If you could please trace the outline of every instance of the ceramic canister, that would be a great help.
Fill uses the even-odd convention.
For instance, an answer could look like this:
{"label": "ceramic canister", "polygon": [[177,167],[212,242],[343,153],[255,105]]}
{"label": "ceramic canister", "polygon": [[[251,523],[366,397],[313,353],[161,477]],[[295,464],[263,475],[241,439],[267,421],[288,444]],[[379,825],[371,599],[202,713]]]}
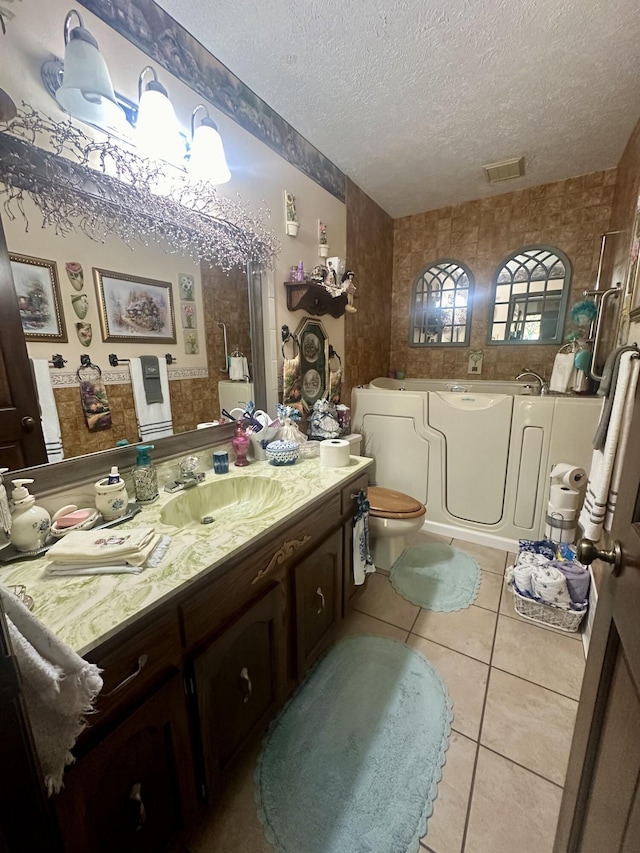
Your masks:
{"label": "ceramic canister", "polygon": [[121,478],[117,483],[109,484],[107,476],[101,480],[95,483],[96,500],[95,498],[96,507],[103,517],[107,521],[121,517],[127,512],[128,506],[128,495],[124,481]]}

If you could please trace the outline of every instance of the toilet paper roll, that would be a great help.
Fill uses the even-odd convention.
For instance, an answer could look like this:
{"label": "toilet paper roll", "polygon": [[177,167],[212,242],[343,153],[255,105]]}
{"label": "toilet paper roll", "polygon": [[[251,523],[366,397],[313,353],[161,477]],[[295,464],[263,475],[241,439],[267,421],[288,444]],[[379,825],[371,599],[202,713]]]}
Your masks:
{"label": "toilet paper roll", "polygon": [[561,484],[552,484],[550,490],[549,503],[560,509],[577,509],[580,498],[580,493],[577,489]]}
{"label": "toilet paper roll", "polygon": [[345,467],[350,464],[350,446],[349,442],[343,439],[328,439],[320,442],[320,465],[323,467],[336,468]]}
{"label": "toilet paper roll", "polygon": [[574,521],[577,514],[577,509],[561,508],[555,505],[550,501],[547,508],[547,514],[551,517],[563,521]]}
{"label": "toilet paper roll", "polygon": [[580,488],[586,485],[587,481],[586,471],[582,468],[566,463],[558,463],[551,470],[551,479],[556,481],[560,484],[568,486],[571,488]]}

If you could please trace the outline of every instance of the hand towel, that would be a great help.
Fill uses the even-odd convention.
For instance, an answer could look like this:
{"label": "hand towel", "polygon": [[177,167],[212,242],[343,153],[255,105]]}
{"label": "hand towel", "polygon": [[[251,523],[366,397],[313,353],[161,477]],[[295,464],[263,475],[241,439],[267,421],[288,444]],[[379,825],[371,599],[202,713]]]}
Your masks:
{"label": "hand towel", "polygon": [[12,649],[21,677],[21,688],[26,706],[36,748],[49,794],[60,791],[65,766],[73,762],[74,758],[70,751],[86,724],[85,715],[91,711],[102,686],[100,671],[94,664],[89,664],[61,641],[32,614],[18,598],[5,588],[0,586],[0,595],[6,615]]}
{"label": "hand towel", "polygon": [[162,536],[154,533],[154,528],[150,525],[142,525],[135,528],[115,530],[72,531],[53,545],[48,551],[48,555],[54,563],[69,566],[105,565],[142,566],[158,543]]}
{"label": "hand towel", "polygon": [[368,511],[354,521],[353,542],[353,568],[354,582],[356,586],[364,584],[366,575],[375,571],[375,567],[372,560],[369,547]]}
{"label": "hand towel", "polygon": [[548,558],[542,555],[528,551],[522,551],[518,556],[514,565],[509,568],[507,577],[509,582],[513,582],[518,592],[524,595],[530,596],[534,595],[531,582],[531,575],[534,567],[547,565],[549,561]]}
{"label": "hand towel", "polygon": [[588,570],[579,563],[572,561],[554,561],[549,564],[562,572],[566,579],[569,593],[572,603],[581,605],[588,601],[590,586],[590,575]]}
{"label": "hand towel", "polygon": [[533,566],[531,574],[531,586],[534,597],[545,603],[568,609],[570,608],[571,602],[566,579],[563,573],[557,568],[549,564],[545,566]]}
{"label": "hand towel", "polygon": [[576,379],[576,371],[574,365],[574,360],[575,354],[572,352],[558,352],[555,357],[549,386],[551,391],[562,393],[566,393],[574,384]]}
{"label": "hand towel", "polygon": [[139,565],[133,565],[128,562],[118,562],[102,565],[91,563],[49,563],[45,569],[45,574],[53,576],[121,574],[125,573],[140,574],[143,570],[155,567],[161,563],[172,542],[172,537],[159,535],[152,538],[151,551],[145,561]]}
{"label": "hand towel", "polygon": [[247,358],[244,356],[229,356],[229,378],[233,381],[246,381],[250,379],[249,375]]}
{"label": "hand towel", "polygon": [[131,358],[129,363],[136,416],[138,423],[138,430],[141,441],[152,441],[166,436],[173,435],[173,428],[167,368],[165,359],[159,359],[158,363],[163,403],[147,403],[143,377],[143,371],[140,358]]}
{"label": "hand towel", "polygon": [[[603,449],[594,449],[584,502],[579,519],[579,523],[584,533],[584,537],[594,542],[598,542],[602,535],[603,530],[610,531],[615,509],[633,412],[635,395],[640,365],[637,351],[627,351],[621,354],[617,379],[613,395],[613,401]],[[604,408],[601,419],[605,414]]]}
{"label": "hand towel", "polygon": [[[77,372],[80,383],[80,394],[83,411],[88,429],[93,432],[111,428],[112,421],[107,393],[99,368],[93,366],[86,368],[81,368]],[[88,370],[89,376],[85,375]]]}
{"label": "hand towel", "polygon": [[59,419],[52,386],[48,362],[46,359],[31,359],[31,365],[36,387],[40,411],[41,422],[48,462],[61,461],[64,457]]}
{"label": "hand towel", "polygon": [[140,356],[143,384],[145,392],[145,396],[147,404],[158,403],[163,403],[164,401],[160,377],[159,359],[155,356]]}
{"label": "hand towel", "polygon": [[621,347],[611,352],[606,361],[599,387],[597,393],[605,398],[601,415],[593,442],[593,448],[597,450],[603,450],[611,415],[622,355],[626,352],[637,353],[638,349],[636,345]]}

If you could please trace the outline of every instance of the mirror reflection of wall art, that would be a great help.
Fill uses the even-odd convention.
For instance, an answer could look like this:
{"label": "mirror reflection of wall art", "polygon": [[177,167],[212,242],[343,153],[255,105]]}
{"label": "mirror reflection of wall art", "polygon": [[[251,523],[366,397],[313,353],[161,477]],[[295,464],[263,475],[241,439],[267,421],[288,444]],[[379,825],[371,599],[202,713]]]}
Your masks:
{"label": "mirror reflection of wall art", "polygon": [[180,299],[183,301],[195,301],[195,283],[194,276],[189,274],[179,274],[179,287]]}
{"label": "mirror reflection of wall art", "polygon": [[89,305],[87,294],[78,294],[71,297],[71,301],[73,309],[76,315],[80,320],[84,320],[88,312]]}
{"label": "mirror reflection of wall art", "polygon": [[195,304],[188,302],[181,302],[181,309],[182,327],[185,329],[195,329],[197,326],[197,317]]}
{"label": "mirror reflection of wall art", "polygon": [[24,335],[27,340],[38,341],[56,340],[66,342],[67,336],[60,301],[60,291],[55,261],[14,254],[10,254],[11,266]]}
{"label": "mirror reflection of wall art", "polygon": [[108,341],[125,340],[144,343],[176,343],[176,336],[171,284],[167,282],[163,282],[101,269],[94,268],[95,283],[98,297],[103,340]]}
{"label": "mirror reflection of wall art", "polygon": [[92,338],[92,327],[91,323],[79,322],[75,324],[78,339],[82,346],[87,347],[91,344]]}
{"label": "mirror reflection of wall art", "polygon": [[328,336],[321,322],[308,317],[303,319],[296,332],[296,337],[299,342],[300,351],[301,398],[304,409],[311,411],[315,402],[326,395],[329,379]]}
{"label": "mirror reflection of wall art", "polygon": [[285,190],[284,194],[285,210],[285,216],[286,234],[290,236],[296,237],[298,232],[299,224],[295,204],[295,198],[292,194]]}
{"label": "mirror reflection of wall art", "polygon": [[199,350],[198,335],[196,331],[186,331],[184,339],[185,353],[189,355],[195,355],[199,354]]}

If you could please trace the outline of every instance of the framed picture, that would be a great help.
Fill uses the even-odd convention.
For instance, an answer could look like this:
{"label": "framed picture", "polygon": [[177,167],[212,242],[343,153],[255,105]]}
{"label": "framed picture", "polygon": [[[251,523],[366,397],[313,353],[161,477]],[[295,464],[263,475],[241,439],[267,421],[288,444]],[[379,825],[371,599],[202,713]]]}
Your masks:
{"label": "framed picture", "polygon": [[33,341],[44,341],[55,340],[64,342],[68,340],[61,306],[60,293],[56,262],[48,260],[15,254],[9,254],[23,331],[26,339]]}
{"label": "framed picture", "polygon": [[100,312],[103,341],[131,341],[143,343],[176,343],[176,334],[171,282],[165,282],[94,268],[94,276]]}
{"label": "framed picture", "polygon": [[179,274],[179,283],[180,299],[183,301],[195,301],[195,285],[194,276],[189,274]]}

